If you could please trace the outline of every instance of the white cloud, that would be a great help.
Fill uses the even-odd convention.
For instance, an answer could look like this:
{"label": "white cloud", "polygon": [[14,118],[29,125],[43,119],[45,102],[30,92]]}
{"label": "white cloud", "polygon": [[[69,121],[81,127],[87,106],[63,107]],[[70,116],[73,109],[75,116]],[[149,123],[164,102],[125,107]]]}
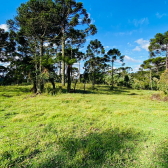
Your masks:
{"label": "white cloud", "polygon": [[135,19],[132,21],[128,20],[129,23],[133,23],[135,26],[136,27],[140,26],[144,24],[148,25],[149,23],[149,21],[147,17],[145,18],[143,18],[139,20]]}
{"label": "white cloud", "polygon": [[85,40],[88,42],[89,42],[93,39],[89,37]]}
{"label": "white cloud", "polygon": [[132,45],[132,44],[128,42],[127,45],[131,47]]}
{"label": "white cloud", "polygon": [[10,30],[9,29],[7,25],[8,24],[2,24],[1,23],[0,28],[5,30],[6,31]]}
{"label": "white cloud", "polygon": [[138,65],[134,68],[133,69],[134,72],[139,71],[139,68],[142,66]]}
{"label": "white cloud", "polygon": [[132,50],[135,51],[141,51],[141,48],[138,46],[137,46]]}
{"label": "white cloud", "polygon": [[125,32],[122,32],[114,33],[115,36],[119,36],[118,35],[120,36],[127,35],[132,35],[134,31],[129,31]]}
{"label": "white cloud", "polygon": [[91,24],[94,24],[95,22],[95,20],[93,19],[91,19]]}
{"label": "white cloud", "polygon": [[140,60],[136,60],[126,55],[125,54],[124,61],[127,62],[132,63],[130,62],[135,63],[142,62]]}
{"label": "white cloud", "polygon": [[139,47],[146,50],[147,52],[148,50],[149,44],[150,44],[149,40],[143,40],[143,38],[137,40],[135,41],[138,45],[139,43]]}
{"label": "white cloud", "polygon": [[160,14],[157,12],[156,14],[157,18],[161,19],[163,16],[168,16],[166,13]]}
{"label": "white cloud", "polygon": [[91,24],[94,24],[95,22],[96,21],[92,18],[91,17],[91,15],[88,11],[88,18],[90,18],[91,20]]}

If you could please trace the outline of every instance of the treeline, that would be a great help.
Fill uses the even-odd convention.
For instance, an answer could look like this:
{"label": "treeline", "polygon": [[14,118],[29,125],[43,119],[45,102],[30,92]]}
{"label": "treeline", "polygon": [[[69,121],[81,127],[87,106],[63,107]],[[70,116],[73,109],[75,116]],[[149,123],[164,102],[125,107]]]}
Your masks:
{"label": "treeline", "polygon": [[[17,14],[13,20],[8,20],[9,32],[6,32],[2,29],[0,29],[0,62],[4,63],[0,67],[0,83],[4,85],[27,83],[32,83],[33,85],[32,91],[35,93],[42,93],[44,90],[46,82],[50,82],[53,87],[53,94],[55,91],[55,82],[61,82],[64,87],[67,81],[67,91],[71,93],[71,84],[73,80],[75,82],[92,83],[92,88],[94,89],[95,84],[109,84],[113,90],[114,85],[121,86],[125,86],[137,89],[158,89],[158,83],[167,63],[167,37],[168,33],[163,34],[159,33],[151,41],[149,49],[152,57],[166,53],[166,58],[162,57],[152,58],[145,61],[141,66],[140,70],[133,74],[131,67],[124,67],[124,57],[119,50],[114,48],[106,51],[99,40],[92,40],[87,47],[87,50],[83,53],[81,49],[86,41],[86,38],[97,33],[97,29],[95,25],[91,24],[91,20],[88,13],[81,2],[77,2],[74,0],[29,0],[28,2],[21,4],[17,10]],[[81,61],[84,61],[84,74],[80,73],[81,66],[80,65]],[[114,62],[120,63],[121,67],[119,68],[114,68]],[[78,68],[72,65],[78,63]],[[4,66],[5,64],[9,66]]]}
{"label": "treeline", "polygon": [[[96,26],[92,24],[88,14],[82,3],[71,0],[30,0],[26,3],[23,3],[17,10],[17,16],[12,20],[6,21],[11,31],[6,32],[0,28],[1,43],[0,44],[0,62],[9,63],[8,67],[1,66],[1,75],[3,78],[3,84],[10,84],[14,83],[18,84],[27,81],[31,81],[33,84],[33,92],[43,92],[45,82],[51,82],[53,86],[53,91],[55,88],[55,81],[62,82],[63,87],[67,81],[67,89],[69,93],[71,89],[71,81],[76,74],[78,74],[78,80],[81,81],[80,66],[78,70],[72,66],[75,62],[80,64],[80,60],[85,60],[85,72],[83,76],[83,82],[92,81],[93,90],[98,75],[100,78],[101,74],[106,73],[109,68],[109,61],[113,64],[118,59],[123,62],[124,55],[123,57],[118,49],[112,49],[106,54],[101,42],[96,39],[90,42],[85,53],[81,53],[80,49],[85,42],[87,37],[90,35],[94,35],[97,31]],[[99,82],[102,80],[104,82],[101,78]]]}

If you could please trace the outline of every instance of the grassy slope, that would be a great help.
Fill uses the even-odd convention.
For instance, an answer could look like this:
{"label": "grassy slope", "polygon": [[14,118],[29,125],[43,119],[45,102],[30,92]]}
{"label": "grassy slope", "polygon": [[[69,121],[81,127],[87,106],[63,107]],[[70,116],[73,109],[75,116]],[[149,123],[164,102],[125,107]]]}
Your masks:
{"label": "grassy slope", "polygon": [[168,102],[151,101],[150,97],[155,91],[118,90],[110,91],[107,86],[97,86],[98,90],[93,93],[81,94],[83,93],[69,94],[64,93],[53,96],[46,95],[36,96],[28,93],[30,86],[20,86],[4,87],[0,86],[0,166],[3,167],[89,167],[162,167],[168,167],[168,141]]}

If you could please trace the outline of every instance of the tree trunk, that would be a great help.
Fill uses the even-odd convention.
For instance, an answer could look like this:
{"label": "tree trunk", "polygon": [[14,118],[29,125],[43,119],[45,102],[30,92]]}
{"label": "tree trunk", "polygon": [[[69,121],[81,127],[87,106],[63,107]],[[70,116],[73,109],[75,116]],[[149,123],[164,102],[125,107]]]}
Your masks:
{"label": "tree trunk", "polygon": [[75,82],[74,91],[75,94],[76,85],[78,81],[77,79]]}
{"label": "tree trunk", "polygon": [[62,60],[63,58],[62,63],[62,86],[65,86],[65,44],[64,33],[64,29],[63,31],[62,44]]}
{"label": "tree trunk", "polygon": [[112,85],[111,90],[113,90],[113,64],[114,62],[112,60]]}
{"label": "tree trunk", "polygon": [[86,82],[84,82],[84,94],[85,92],[85,86]]}
{"label": "tree trunk", "polygon": [[61,84],[61,60],[59,63],[59,81]]}
{"label": "tree trunk", "polygon": [[59,74],[61,77],[61,60],[59,63]]}
{"label": "tree trunk", "polygon": [[167,43],[166,45],[166,71],[168,68],[168,62],[167,49]]}
{"label": "tree trunk", "polygon": [[41,40],[40,43],[40,64],[39,68],[40,74],[40,79],[39,86],[40,84],[39,88],[40,94],[42,92],[44,87],[44,83],[42,77],[41,78],[42,70],[42,64],[43,50],[43,40]]}
{"label": "tree trunk", "polygon": [[81,83],[80,72],[80,59],[79,62],[79,83]]}
{"label": "tree trunk", "polygon": [[38,73],[37,62],[37,58],[36,51],[37,53],[36,40],[35,43],[35,76],[36,88],[36,92],[37,92],[37,90],[41,89],[37,87],[39,86],[38,80],[38,76],[37,71]]}
{"label": "tree trunk", "polygon": [[33,80],[33,88],[30,90],[34,93],[38,92],[37,91],[37,87],[36,82],[37,81]]}
{"label": "tree trunk", "polygon": [[54,78],[50,78],[49,80],[51,83],[53,87],[53,91],[52,94],[55,94],[55,85]]}
{"label": "tree trunk", "polygon": [[67,71],[68,81],[67,88],[67,90],[70,94],[71,86],[71,80],[70,69],[71,65],[68,65]]}
{"label": "tree trunk", "polygon": [[95,81],[95,76],[94,69],[94,65],[92,65],[92,89],[94,89]]}
{"label": "tree trunk", "polygon": [[150,76],[151,86],[151,90],[153,90],[152,81],[152,70],[150,68]]}

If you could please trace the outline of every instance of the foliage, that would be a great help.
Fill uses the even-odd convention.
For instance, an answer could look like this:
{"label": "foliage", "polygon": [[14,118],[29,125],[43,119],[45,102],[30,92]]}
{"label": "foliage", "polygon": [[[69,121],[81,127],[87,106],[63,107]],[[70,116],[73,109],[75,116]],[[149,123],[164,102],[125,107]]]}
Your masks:
{"label": "foliage", "polygon": [[104,58],[99,56],[105,53],[104,47],[103,46],[100,41],[99,42],[96,38],[94,41],[90,41],[90,43],[87,47],[86,55],[86,59],[89,59],[85,62],[84,67],[85,65],[85,71],[90,73],[90,79],[92,82],[92,88],[94,89],[96,73],[96,71],[99,72],[105,69]]}
{"label": "foliage", "polygon": [[165,58],[166,66],[166,70],[168,67],[168,54],[167,56],[168,49],[168,31],[163,34],[161,33],[157,33],[155,36],[155,38],[150,39],[150,44],[148,48],[149,48],[150,54],[151,57],[162,56],[166,56]]}
{"label": "foliage", "polygon": [[168,94],[168,70],[166,70],[161,76],[159,82],[159,89],[165,93],[166,94]]}
{"label": "foliage", "polygon": [[112,79],[111,83],[112,85],[111,89],[113,90],[113,85],[114,81],[112,80],[114,80],[113,75],[114,77],[114,72],[113,68],[114,66],[114,62],[118,60],[117,59],[121,62],[123,62],[124,58],[123,54],[122,56],[121,53],[118,49],[112,48],[114,49],[110,49],[107,53],[107,57],[108,61],[112,63],[111,70]]}
{"label": "foliage", "polygon": [[[97,32],[95,25],[91,24],[91,20],[86,10],[83,6],[83,3],[72,0],[58,0],[54,1],[50,0],[28,0],[30,1],[21,4],[17,9],[17,14],[13,20],[8,20],[7,23],[10,29],[10,33],[5,32],[0,29],[0,38],[2,39],[0,43],[0,61],[4,59],[8,60],[12,66],[10,65],[8,72],[8,76],[10,75],[13,80],[7,81],[5,82],[9,84],[18,81],[15,83],[26,82],[22,79],[28,79],[28,73],[29,75],[29,80],[31,80],[33,84],[33,89],[36,94],[36,92],[40,93],[43,92],[45,82],[51,82],[53,86],[53,90],[55,88],[54,81],[58,79],[56,78],[57,74],[56,72],[59,66],[60,72],[62,67],[62,84],[65,85],[65,78],[69,79],[68,80],[68,92],[70,89],[70,68],[67,71],[69,72],[66,78],[65,73],[65,63],[70,67],[74,62],[82,60],[82,55],[78,50],[86,40],[85,41],[86,36],[93,35]],[[19,57],[19,63],[20,61],[19,68],[15,59],[9,60],[9,52],[12,52],[12,56],[16,56]],[[30,61],[25,65],[23,62],[24,57],[29,57]],[[67,52],[67,48],[74,50],[79,53],[77,54]],[[85,25],[84,29],[78,30],[78,25]],[[23,65],[26,66],[26,72],[21,69],[20,66],[23,67]],[[3,67],[1,67],[1,72],[5,73],[6,69]],[[55,58],[59,55],[58,52],[62,53],[61,54],[61,59]],[[8,52],[4,57],[4,55],[8,50]],[[62,60],[62,66],[60,63]],[[13,70],[16,73],[12,73]],[[62,47],[62,50],[59,49]]]}
{"label": "foliage", "polygon": [[[71,45],[71,47],[73,47],[72,45],[76,45],[76,49],[78,45],[78,47],[85,42],[85,37],[89,35],[93,35],[98,32],[95,26],[96,25],[91,24],[91,19],[90,19],[86,9],[83,7],[83,3],[81,2],[77,2],[74,0],[57,0],[55,1],[59,9],[60,15],[59,13],[60,19],[61,33],[60,35],[62,48],[62,60],[63,58],[62,65],[62,85],[65,86],[65,61],[64,63],[65,55],[65,41],[70,41]],[[79,25],[86,25],[84,29],[80,30],[79,30],[75,28]],[[68,90],[70,90],[70,80],[68,76]]]}

